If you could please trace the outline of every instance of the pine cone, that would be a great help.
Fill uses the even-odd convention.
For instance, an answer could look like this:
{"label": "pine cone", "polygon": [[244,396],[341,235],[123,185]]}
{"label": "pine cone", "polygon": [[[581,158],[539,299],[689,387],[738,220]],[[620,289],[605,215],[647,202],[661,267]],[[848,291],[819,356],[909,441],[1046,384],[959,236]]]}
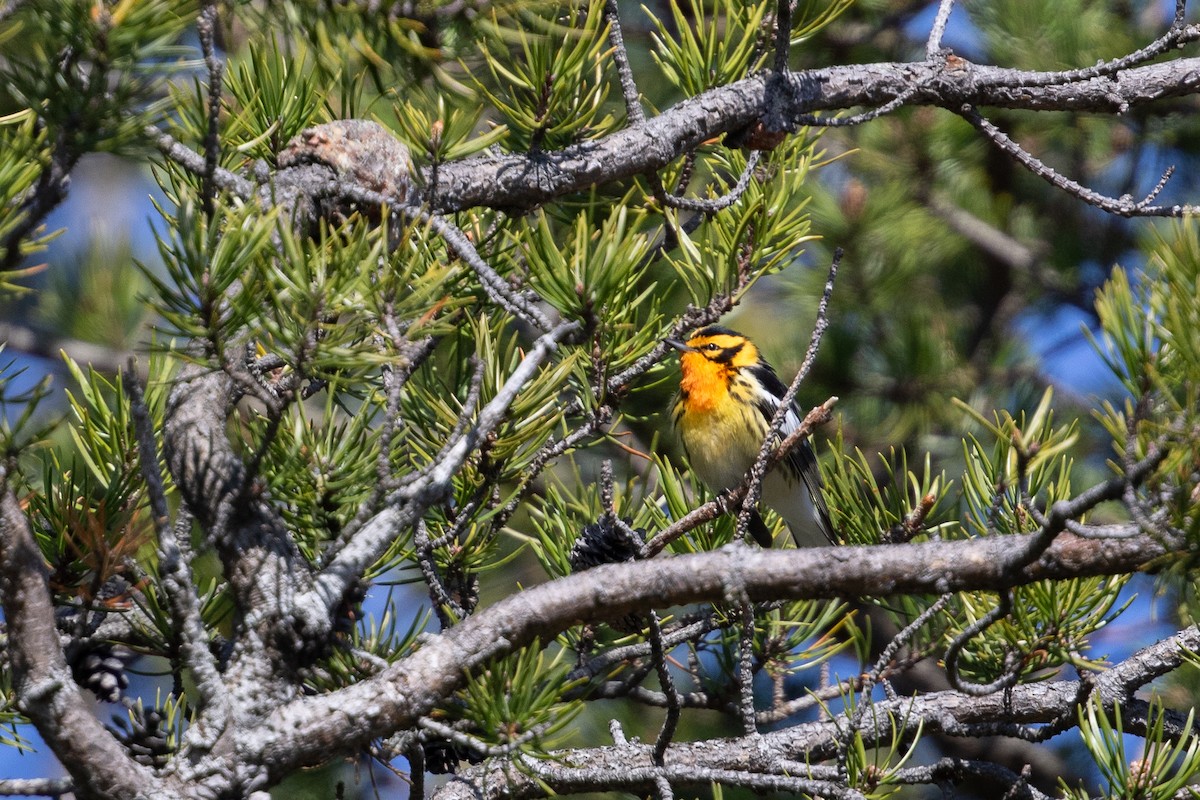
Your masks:
{"label": "pine cone", "polygon": [[[637,560],[640,542],[635,542],[615,525],[604,518],[599,522],[587,525],[576,540],[569,556],[569,561],[573,571],[578,572],[603,564],[624,562]],[[644,541],[644,531],[639,529],[635,531],[641,541]]]}
{"label": "pine cone", "polygon": [[459,757],[455,748],[450,742],[442,740],[422,742],[426,772],[437,775],[448,774],[456,774],[458,767]]}
{"label": "pine cone", "polygon": [[125,669],[125,658],[117,653],[110,644],[95,644],[71,657],[72,675],[78,685],[92,691],[98,699],[107,702],[117,702],[128,687],[129,681]]}
{"label": "pine cone", "polygon": [[113,721],[116,728],[116,735],[136,762],[157,769],[166,766],[173,751],[166,732],[164,715],[157,709],[143,709],[139,707],[131,710],[132,718],[114,717]]}

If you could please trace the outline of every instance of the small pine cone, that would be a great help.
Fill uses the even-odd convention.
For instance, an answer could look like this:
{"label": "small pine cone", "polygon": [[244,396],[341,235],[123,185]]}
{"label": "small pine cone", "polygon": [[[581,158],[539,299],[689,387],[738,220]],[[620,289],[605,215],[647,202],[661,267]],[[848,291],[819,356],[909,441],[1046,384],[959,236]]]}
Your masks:
{"label": "small pine cone", "polygon": [[71,660],[73,678],[79,686],[91,690],[99,700],[109,702],[118,702],[129,683],[125,668],[125,659],[114,651],[111,645],[101,644],[92,646],[74,656]]}
{"label": "small pine cone", "polygon": [[[575,542],[569,555],[569,561],[573,571],[582,571],[602,564],[617,563],[636,560],[638,556],[638,544],[617,527],[605,518],[598,522],[586,526]],[[644,531],[636,530],[637,535],[644,541]]]}
{"label": "small pine cone", "polygon": [[156,709],[134,709],[134,716],[130,718],[113,717],[113,721],[117,729],[116,736],[125,746],[134,760],[144,765],[157,769],[166,766],[173,751],[167,735],[164,715]]}
{"label": "small pine cone", "polygon": [[[585,526],[573,546],[568,558],[573,571],[580,572],[603,564],[635,561],[639,554],[639,544],[645,540],[645,532],[639,528],[634,531],[640,541],[636,542],[606,517],[599,522]],[[612,628],[623,633],[638,633],[645,629],[646,623],[641,615],[632,614],[608,622]]]}
{"label": "small pine cone", "polygon": [[425,768],[427,772],[435,775],[454,774],[458,771],[459,755],[453,744],[444,740],[435,740],[422,743],[422,747],[424,754]]}

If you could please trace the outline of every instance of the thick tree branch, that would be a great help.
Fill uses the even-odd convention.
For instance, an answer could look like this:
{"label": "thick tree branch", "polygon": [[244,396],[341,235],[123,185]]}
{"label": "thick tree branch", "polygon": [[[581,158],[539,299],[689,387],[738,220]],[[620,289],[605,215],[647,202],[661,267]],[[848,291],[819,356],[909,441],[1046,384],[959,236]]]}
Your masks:
{"label": "thick tree branch", "polygon": [[1044,73],[978,65],[955,58],[943,61],[839,66],[775,76],[759,74],[689,99],[648,120],[592,142],[580,143],[553,153],[489,155],[441,165],[430,202],[438,211],[454,211],[476,206],[529,208],[574,191],[660,169],[709,139],[744,128],[773,111],[786,126],[803,115],[860,107],[877,108],[905,96],[908,105],[933,105],[956,111],[965,105],[1046,111],[1081,111],[1123,114],[1135,107],[1166,99],[1194,95],[1200,88],[1200,58],[1188,58],[1134,68],[1108,76],[1046,85]]}
{"label": "thick tree branch", "polygon": [[134,374],[135,362],[131,357],[126,373],[122,375],[125,392],[130,399],[142,473],[147,485],[158,542],[159,573],[176,636],[175,644],[196,685],[201,722],[207,721],[204,714],[223,714],[225,699],[216,660],[209,647],[210,641],[203,619],[200,599],[192,580],[191,572],[190,547],[186,542],[192,526],[192,515],[185,509],[180,509],[175,523],[170,522],[167,496],[162,477],[158,448],[154,438],[151,417],[140,384]]}
{"label": "thick tree branch", "polygon": [[952,542],[936,542],[890,546],[821,548],[798,551],[752,551],[736,546],[705,554],[604,566],[538,586],[508,598],[425,643],[420,650],[367,681],[324,696],[296,700],[279,709],[254,729],[241,731],[239,747],[250,763],[259,763],[275,777],[365,746],[369,740],[413,725],[460,685],[467,672],[538,639],[544,640],[582,620],[615,619],[647,608],[724,600],[730,585],[742,585],[751,600],[823,598],[941,593],[965,590],[997,590],[1038,580],[1128,573],[1169,551],[1149,536],[1093,541],[1062,533],[1037,560],[1013,570],[1008,555],[1020,543],[1007,536]]}
{"label": "thick tree branch", "polygon": [[0,796],[45,796],[57,798],[73,792],[74,783],[69,779],[63,778],[55,779],[0,779]]}
{"label": "thick tree branch", "polygon": [[3,608],[8,634],[7,654],[12,671],[17,704],[69,772],[79,797],[170,797],[168,793],[154,789],[154,779],[149,770],[133,761],[93,713],[92,704],[75,683],[59,642],[54,609],[48,588],[44,560],[18,500],[6,483],[0,467],[0,579],[2,583]]}
{"label": "thick tree branch", "polygon": [[[216,546],[250,637],[240,639],[235,659],[272,660],[279,669],[270,683],[276,690],[289,692],[284,676],[297,665],[297,650],[323,640],[332,623],[324,608],[301,608],[301,599],[311,596],[311,572],[278,514],[247,485],[247,469],[233,449],[226,431],[227,419],[235,393],[232,377],[198,364],[184,366],[169,395],[164,422],[164,455],[167,466],[189,509]],[[259,704],[270,700],[261,674],[244,686],[248,696],[232,699],[231,707],[241,707],[251,714]]]}
{"label": "thick tree branch", "polygon": [[[798,72],[758,74],[688,99],[651,118],[594,141],[579,143],[555,152],[491,154],[439,165],[436,186],[426,173],[428,207],[439,214],[478,206],[525,209],[592,186],[657,171],[712,138],[740,130],[763,119],[788,130],[814,120],[812,114],[862,107],[889,111],[904,105],[939,106],[958,113],[963,106],[1070,112],[1127,113],[1130,109],[1158,101],[1194,95],[1200,90],[1200,58],[1186,58],[1094,75],[1091,70],[1074,73],[1035,72],[974,64],[953,55],[942,60],[839,66]],[[264,201],[297,202],[295,195],[325,193],[332,173],[326,166],[283,158]],[[145,131],[165,157],[198,175],[206,175],[205,158],[151,126]],[[378,161],[373,152],[391,153],[395,143],[359,144],[353,156],[329,151],[347,162],[336,174],[353,173],[359,161]],[[216,185],[244,199],[256,192],[250,181],[218,168],[212,175]],[[356,178],[367,190],[380,190],[371,179]],[[353,135],[357,121],[343,121]],[[866,114],[856,121],[864,122],[875,115]],[[400,168],[389,156],[392,169]]]}

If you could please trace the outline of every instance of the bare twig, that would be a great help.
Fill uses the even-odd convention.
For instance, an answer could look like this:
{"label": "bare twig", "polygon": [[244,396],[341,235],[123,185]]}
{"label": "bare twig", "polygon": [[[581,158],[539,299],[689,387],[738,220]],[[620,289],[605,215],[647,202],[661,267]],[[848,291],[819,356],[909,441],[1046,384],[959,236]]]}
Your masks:
{"label": "bare twig", "polygon": [[852,725],[856,731],[861,725],[862,717],[867,707],[871,691],[900,651],[932,617],[939,613],[955,595],[943,594],[896,635],[882,651],[873,668],[863,678],[860,688],[860,701],[855,708]]}
{"label": "bare twig", "polygon": [[666,698],[666,716],[655,743],[653,761],[660,767],[663,763],[663,757],[675,734],[680,718],[680,697],[670,673],[666,660],[667,652],[664,643],[662,628],[657,612],[651,610],[647,616],[649,621],[648,634],[651,650],[651,658],[654,664],[662,690]]}
{"label": "bare twig", "polygon": [[473,269],[491,300],[528,324],[544,332],[549,331],[555,326],[534,304],[528,297],[514,290],[480,255],[465,233],[446,218],[415,207],[405,205],[397,208],[400,213],[412,220],[424,223],[441,236],[455,253]]}
{"label": "bare twig", "polygon": [[[194,174],[204,176],[208,169],[205,156],[197,153],[176,140],[169,134],[152,125],[144,127],[143,132],[166,158]],[[252,182],[220,167],[216,167],[211,172],[213,184],[241,199],[248,199],[254,194],[254,186]]]}
{"label": "bare twig", "polygon": [[[618,665],[632,662],[651,655],[653,645],[648,641],[607,650],[573,670],[567,678],[567,682],[573,683],[581,679],[591,680],[597,676],[608,674]],[[720,627],[710,613],[704,619],[666,630],[662,635],[663,649],[667,651],[685,642],[695,640]],[[581,687],[581,692],[587,692],[586,688]],[[662,705],[666,703],[664,698]]]}
{"label": "bare twig", "polygon": [[435,613],[443,630],[452,627],[456,619],[464,616],[462,607],[450,597],[438,573],[433,557],[433,550],[424,520],[418,519],[415,525],[413,544],[415,552],[414,558],[425,581]]}
{"label": "bare twig", "polygon": [[[537,478],[548,465],[555,459],[593,436],[612,419],[614,412],[613,405],[606,405],[598,408],[587,418],[579,422],[561,438],[549,442],[542,447],[522,472],[520,485],[513,496],[494,518],[493,526],[503,526],[518,509],[525,496],[533,487]],[[573,409],[569,408],[566,413],[570,413]]]}
{"label": "bare twig", "polygon": [[1164,53],[1200,39],[1200,24],[1185,24],[1186,0],[1177,0],[1173,22],[1163,35],[1146,46],[1119,58],[1102,62],[1086,68],[1054,72],[1039,73],[1022,78],[1019,85],[1034,87],[1076,83],[1113,75],[1149,61]]}
{"label": "bare twig", "polygon": [[574,321],[566,321],[554,326],[536,341],[522,361],[488,403],[481,410],[475,425],[463,433],[452,447],[447,450],[442,459],[429,474],[429,479],[399,489],[400,499],[414,500],[432,495],[439,496],[443,493],[469,453],[502,422],[516,396],[532,378],[545,359],[558,347],[559,343],[578,331],[580,325]]}
{"label": "bare twig", "polygon": [[1126,473],[1090,487],[1069,500],[1061,500],[1052,504],[1044,515],[1029,499],[1027,491],[1022,492],[1024,506],[1040,527],[1039,531],[1028,537],[1023,537],[1025,541],[1022,547],[1015,550],[1009,560],[1009,567],[1015,570],[1023,567],[1039,557],[1050,545],[1055,537],[1066,529],[1067,522],[1078,518],[1102,503],[1124,497],[1128,487],[1141,485],[1166,458],[1170,451],[1165,437],[1149,446],[1145,457],[1136,463],[1126,464]]}
{"label": "bare twig", "polygon": [[468,456],[503,420],[510,405],[562,339],[572,335],[578,328],[578,324],[572,321],[561,323],[539,338],[521,363],[488,403],[481,409],[475,424],[467,430],[446,450],[443,458],[419,480],[398,489],[388,498],[388,504],[354,535],[322,571],[316,590],[325,603],[342,596],[346,588],[384,553],[398,531],[415,522],[429,505],[442,498]]}
{"label": "bare twig", "polygon": [[629,122],[640,125],[644,120],[644,112],[640,101],[640,97],[629,61],[628,53],[623,40],[618,0],[605,0],[605,14],[609,27],[609,40],[612,47],[612,54],[617,70]]}
{"label": "bare twig", "polygon": [[840,247],[835,249],[822,296],[818,305],[816,318],[808,347],[800,368],[777,407],[754,463],[748,473],[747,480],[748,488],[742,500],[737,522],[739,536],[744,538],[748,532],[751,517],[761,495],[761,485],[774,451],[787,452],[806,437],[807,433],[801,435],[791,432],[783,443],[787,449],[776,445],[782,427],[792,411],[796,393],[810,371],[818,353],[822,337],[829,324],[828,309],[843,252]]}
{"label": "bare twig", "polygon": [[468,359],[472,372],[471,379],[463,405],[454,425],[441,449],[430,459],[429,463],[419,469],[398,478],[389,477],[385,481],[385,486],[392,491],[405,486],[409,486],[421,480],[441,463],[449,454],[469,427],[482,393],[486,367],[482,360],[473,355]]}
{"label": "bare twig", "polygon": [[[757,731],[757,723],[754,698],[754,679],[755,675],[754,660],[755,620],[754,608],[748,597],[744,597],[744,589],[735,599],[739,606],[740,620],[738,644],[739,711],[745,735],[754,735]],[[784,5],[789,0],[780,0]]]}
{"label": "bare twig", "polygon": [[777,0],[776,7],[776,31],[774,61],[774,68],[776,72],[783,73],[788,69],[791,39],[792,17],[791,0]]}
{"label": "bare twig", "polygon": [[674,208],[699,212],[707,214],[715,213],[729,207],[739,200],[745,192],[753,176],[755,169],[761,158],[762,150],[752,150],[748,156],[746,165],[733,188],[723,196],[703,199],[681,197],[664,193],[659,199],[667,205]]}
{"label": "bare twig", "polygon": [[1132,197],[1111,198],[1086,187],[1051,168],[1023,148],[992,123],[980,115],[972,105],[963,105],[959,113],[999,149],[1019,164],[1056,188],[1104,211],[1124,217],[1180,217],[1200,213],[1200,206],[1187,205],[1157,206],[1151,204],[1161,191],[1171,173],[1170,169],[1142,201],[1134,201]]}
{"label": "bare twig", "polygon": [[792,124],[816,127],[837,128],[858,126],[890,113],[905,105],[913,99],[923,87],[915,82],[892,99],[871,110],[854,115],[841,117],[837,116],[820,116],[809,114],[799,114],[793,117]]}
{"label": "bare twig", "polygon": [[[805,694],[769,710],[758,712],[756,716],[757,724],[765,726],[783,721],[801,712],[814,708],[824,708],[828,702],[842,697],[848,689],[860,691],[864,679],[862,675],[838,681],[820,681],[819,688],[811,689]],[[821,666],[823,672],[827,669],[829,662],[825,661]]]}
{"label": "bare twig", "polygon": [[550,331],[554,326],[529,296],[513,289],[480,255],[468,236],[447,218],[424,208],[409,204],[402,197],[391,197],[350,180],[338,179],[324,185],[324,191],[330,196],[343,198],[378,208],[388,207],[393,212],[413,222],[425,225],[438,234],[455,254],[470,266],[480,280],[485,292],[493,302],[530,326],[544,332]]}
{"label": "bare twig", "polygon": [[954,4],[954,0],[941,0],[926,44],[926,59],[933,62],[942,50],[941,44]]}
{"label": "bare twig", "polygon": [[1028,764],[1020,774],[1003,766],[985,761],[954,758],[942,758],[933,765],[901,768],[892,777],[898,784],[919,785],[940,785],[946,787],[961,786],[977,792],[983,785],[1000,788],[1008,787],[1000,797],[1001,800],[1051,800],[1051,795],[1044,794],[1028,784],[1027,777],[1031,769]]}
{"label": "bare twig", "polygon": [[383,370],[383,379],[386,396],[379,436],[380,450],[376,463],[376,480],[370,495],[361,503],[354,516],[346,525],[336,541],[323,555],[322,563],[327,563],[380,508],[382,502],[392,484],[392,457],[395,433],[400,423],[400,409],[401,391],[414,370],[433,354],[437,341],[432,337],[427,337],[417,342],[409,342],[394,328],[393,321],[385,311],[383,323],[397,351],[392,357],[399,360],[399,364],[388,363]]}
{"label": "bare twig", "polygon": [[207,0],[197,19],[197,31],[203,53],[205,66],[208,73],[208,107],[207,128],[204,143],[204,171],[202,175],[201,198],[203,212],[210,220],[213,215],[217,187],[214,176],[220,159],[219,118],[221,107],[223,65],[216,51],[216,39],[219,22],[218,9],[214,0]]}
{"label": "bare twig", "polygon": [[1012,590],[1006,589],[1000,592],[998,605],[981,618],[965,628],[961,633],[956,636],[947,650],[944,658],[947,678],[955,689],[971,696],[983,696],[1014,686],[1020,676],[1018,669],[1020,657],[1011,651],[1005,657],[1004,673],[994,680],[986,684],[976,684],[962,679],[959,671],[958,662],[962,651],[968,641],[1011,613],[1013,599]]}
{"label": "bare twig", "polygon": [[432,734],[438,738],[444,739],[469,751],[488,757],[504,757],[520,751],[523,746],[543,736],[547,726],[543,725],[534,726],[502,745],[490,745],[474,736],[426,716],[418,721],[418,727]]}

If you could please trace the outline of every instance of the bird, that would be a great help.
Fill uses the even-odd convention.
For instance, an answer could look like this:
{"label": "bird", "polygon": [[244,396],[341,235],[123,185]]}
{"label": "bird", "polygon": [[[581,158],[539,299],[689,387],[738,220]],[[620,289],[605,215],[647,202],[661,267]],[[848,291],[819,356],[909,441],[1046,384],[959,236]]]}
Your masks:
{"label": "bird", "polygon": [[[686,342],[668,337],[664,342],[680,352],[681,382],[671,410],[674,423],[695,474],[715,493],[739,486],[756,459],[771,422],[788,388],[749,338],[721,325],[710,325],[697,330]],[[816,457],[807,439],[796,446],[763,478],[761,500],[784,519],[798,548],[836,544]],[[757,511],[753,511],[750,532],[761,547],[771,547],[771,534]],[[799,426],[803,417],[794,403],[789,405],[776,444]]]}

